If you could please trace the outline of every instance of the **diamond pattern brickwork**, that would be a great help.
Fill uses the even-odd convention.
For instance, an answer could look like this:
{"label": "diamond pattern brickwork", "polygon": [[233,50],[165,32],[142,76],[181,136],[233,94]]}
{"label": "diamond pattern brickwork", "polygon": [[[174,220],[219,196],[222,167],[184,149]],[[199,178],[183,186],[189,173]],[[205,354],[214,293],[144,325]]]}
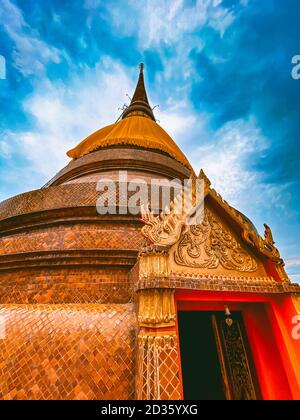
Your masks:
{"label": "diamond pattern brickwork", "polygon": [[81,250],[122,249],[127,250],[129,249],[138,250],[141,246],[144,240],[139,230],[127,226],[117,228],[112,226],[86,225],[78,225],[70,227],[66,227],[42,229],[16,235],[11,235],[6,237],[0,238],[0,256],[4,255],[33,252],[40,252],[66,250]]}
{"label": "diamond pattern brickwork", "polygon": [[[10,217],[19,216],[35,212],[39,212],[57,209],[75,208],[82,207],[91,207],[95,209],[95,215],[96,213],[96,205],[98,200],[101,195],[101,190],[97,191],[97,182],[85,182],[83,183],[70,183],[57,186],[52,186],[48,188],[40,189],[18,195],[0,203],[0,221]],[[116,197],[114,191],[112,196],[118,206],[119,202],[119,183],[116,183]],[[162,201],[158,196],[158,202],[154,201],[154,208],[161,208]],[[128,191],[128,198],[134,195],[136,191]],[[150,188],[149,190],[146,205],[148,201],[152,203],[150,193]],[[173,197],[173,193],[171,189],[171,198]]]}
{"label": "diamond pattern brickwork", "polygon": [[105,304],[21,305],[0,305],[0,399],[134,399],[134,384],[135,370],[134,356],[136,325],[134,309],[132,304]]}
{"label": "diamond pattern brickwork", "polygon": [[1,273],[0,291],[0,303],[23,303],[27,304],[44,303],[109,303],[127,303],[132,300],[132,286],[129,280],[127,271],[123,269],[109,268],[100,267],[96,268],[85,267],[83,270],[80,266],[71,268],[65,267],[66,268],[22,270]]}
{"label": "diamond pattern brickwork", "polygon": [[143,333],[138,336],[138,349],[136,394],[138,399],[145,400],[176,400],[181,399],[180,390],[179,365],[177,339],[175,332],[171,332],[157,335],[149,333]]}

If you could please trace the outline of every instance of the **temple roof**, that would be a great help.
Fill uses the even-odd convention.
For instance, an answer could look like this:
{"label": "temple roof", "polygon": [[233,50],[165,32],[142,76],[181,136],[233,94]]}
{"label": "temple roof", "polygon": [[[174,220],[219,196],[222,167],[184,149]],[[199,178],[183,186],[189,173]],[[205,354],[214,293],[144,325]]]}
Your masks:
{"label": "temple roof", "polygon": [[140,65],[140,70],[139,77],[135,91],[130,104],[123,113],[120,120],[113,124],[104,127],[90,135],[75,147],[67,152],[68,156],[74,159],[77,159],[93,151],[106,147],[121,145],[137,146],[141,148],[158,150],[166,153],[187,167],[191,168],[190,164],[183,153],[173,140],[160,125],[156,123],[152,110],[149,104],[144,82],[143,69],[143,65]]}
{"label": "temple roof", "polygon": [[133,116],[129,118],[125,118],[114,124],[105,127],[92,134],[84,140],[73,149],[67,152],[68,156],[75,159],[79,158],[93,151],[106,147],[118,145],[130,145],[148,149],[157,149],[166,153],[177,160],[185,166],[190,168],[190,165],[187,159],[173,140],[157,123],[148,118],[144,118],[143,116]]}

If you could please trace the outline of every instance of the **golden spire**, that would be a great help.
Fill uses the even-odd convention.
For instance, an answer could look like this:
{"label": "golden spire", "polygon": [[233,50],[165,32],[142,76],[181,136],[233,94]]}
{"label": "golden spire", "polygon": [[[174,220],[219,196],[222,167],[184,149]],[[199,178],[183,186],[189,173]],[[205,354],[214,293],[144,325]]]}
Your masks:
{"label": "golden spire", "polygon": [[144,77],[143,73],[144,65],[142,62],[139,67],[140,69],[139,78],[136,87],[135,91],[130,104],[123,113],[122,118],[123,119],[129,116],[137,115],[140,116],[144,116],[150,118],[155,121],[155,118],[149,103],[145,87],[144,81]]}
{"label": "golden spire", "polygon": [[143,64],[140,64],[140,69],[139,76],[136,88],[130,104],[121,115],[121,120],[118,119],[116,123],[110,125],[102,128],[89,136],[72,149],[67,152],[67,155],[73,159],[77,159],[87,154],[99,149],[120,145],[128,145],[140,148],[159,150],[174,158],[192,171],[193,171],[186,157],[168,134],[157,124],[148,100],[144,84],[143,69]]}

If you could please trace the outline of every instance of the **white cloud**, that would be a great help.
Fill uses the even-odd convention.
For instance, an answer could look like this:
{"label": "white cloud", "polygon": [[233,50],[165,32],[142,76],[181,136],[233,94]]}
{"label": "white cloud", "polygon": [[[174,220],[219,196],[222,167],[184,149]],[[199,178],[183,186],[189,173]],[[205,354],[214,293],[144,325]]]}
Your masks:
{"label": "white cloud", "polygon": [[294,283],[299,283],[300,285],[300,274],[288,274],[289,277],[293,284]]}
{"label": "white cloud", "polygon": [[291,268],[300,267],[300,258],[290,258],[292,259],[288,259],[285,261],[286,265],[287,268]]}
{"label": "white cloud", "polygon": [[[166,81],[179,81],[179,84],[184,85],[186,92],[190,89],[192,80],[199,80],[201,76],[195,67],[190,55],[191,51],[200,52],[206,45],[199,32],[205,25],[212,27],[222,35],[234,20],[233,12],[227,8],[223,7],[221,0],[197,0],[191,4],[183,0],[147,0],[143,1],[137,0],[128,0],[125,12],[118,2],[112,3],[106,6],[107,11],[106,15],[101,12],[102,3],[98,10],[98,14],[107,19],[108,23],[119,36],[134,36],[137,40],[138,48],[142,56],[150,50],[155,50],[163,66],[163,77],[158,72],[156,76],[158,83],[160,76]],[[95,15],[95,7],[91,5],[89,0],[84,3],[94,18]],[[224,57],[212,57],[216,60],[224,60]],[[172,54],[167,53],[171,48]]]}
{"label": "white cloud", "polygon": [[[147,0],[142,2],[138,0],[131,0],[127,6],[138,15],[137,20],[129,19],[130,13],[125,13],[120,9],[119,5],[109,5],[113,23],[120,32],[127,35],[138,30],[139,36],[140,47],[144,49],[151,47],[158,47],[162,43],[169,45],[177,43],[182,38],[205,25],[211,26],[223,34],[226,29],[233,20],[233,16],[230,10],[223,7],[220,0],[196,0],[193,5],[189,5],[183,0]],[[136,22],[139,22],[138,27]]]}
{"label": "white cloud", "polygon": [[242,192],[244,192],[250,185],[259,181],[259,174],[249,169],[251,160],[256,154],[256,157],[268,147],[268,142],[256,126],[253,119],[249,121],[240,120],[229,122],[215,132],[202,132],[203,137],[199,139],[200,146],[194,148],[191,152],[191,162],[198,172],[202,167],[208,176],[212,181],[214,186],[226,199],[236,203]]}
{"label": "white cloud", "polygon": [[10,143],[10,150],[15,150],[29,162],[28,168],[33,174],[32,187],[37,187],[42,183],[41,179],[49,179],[70,160],[66,155],[66,151],[74,146],[91,133],[105,125],[113,123],[121,112],[118,107],[122,105],[122,98],[126,101],[125,93],[134,91],[133,81],[129,77],[125,67],[105,57],[94,69],[86,68],[81,75],[72,77],[67,85],[57,82],[52,82],[46,79],[38,82],[35,87],[34,92],[23,104],[24,110],[33,121],[33,127],[29,130],[21,132],[5,132],[5,142],[2,146],[6,151],[6,145]]}
{"label": "white cloud", "polygon": [[[4,152],[2,156],[14,161],[13,153],[18,153],[24,164],[23,169],[19,167],[18,172],[25,172],[21,176],[26,182],[27,188],[37,188],[44,182],[49,179],[69,161],[66,151],[72,148],[87,136],[98,129],[115,121],[121,113],[120,107],[127,101],[126,93],[132,94],[135,86],[137,74],[136,70],[130,69],[107,57],[105,57],[93,69],[87,68],[83,69],[81,73],[70,78],[67,85],[60,82],[53,82],[45,78],[35,84],[34,93],[23,102],[23,109],[33,122],[31,129],[19,132],[7,131],[1,137],[1,147]],[[156,115],[162,126],[174,139],[178,139],[178,144],[183,144],[187,138],[187,134],[199,123],[199,119],[190,109],[186,109],[184,100],[180,101],[175,100],[170,97],[164,110],[157,110]],[[33,177],[30,183],[29,176]]]}
{"label": "white cloud", "polygon": [[300,257],[296,258],[285,259],[285,267],[290,279],[291,279],[292,282],[300,283]]}
{"label": "white cloud", "polygon": [[274,210],[282,215],[291,216],[288,204],[290,197],[288,192],[288,184],[284,183],[275,185],[267,182],[264,178],[265,174],[256,170],[253,164],[266,155],[268,149],[271,145],[269,140],[263,136],[253,117],[248,120],[238,120],[229,122],[213,133],[209,127],[209,116],[200,115],[195,125],[191,126],[185,134],[186,138],[191,139],[190,144],[184,142],[183,147],[196,173],[202,168],[210,179],[213,187],[221,194],[223,198],[238,209],[257,221],[259,226],[263,224]]}
{"label": "white cloud", "polygon": [[19,8],[9,0],[0,0],[0,18],[3,28],[14,43],[14,49],[12,55],[14,62],[14,66],[25,76],[35,75],[44,72],[45,65],[51,62],[59,63],[63,57],[67,58],[65,53],[47,44],[41,40],[38,33],[27,24]]}
{"label": "white cloud", "polygon": [[186,114],[181,112],[181,104],[175,101],[171,103],[167,104],[167,108],[160,110],[160,109],[155,112],[155,114],[157,121],[167,132],[174,140],[175,138],[179,146],[183,144],[186,138],[186,133],[190,131],[191,127],[195,126],[197,120],[195,114]]}
{"label": "white cloud", "polygon": [[9,159],[11,156],[12,151],[11,146],[8,141],[8,139],[3,136],[3,138],[4,139],[0,140],[0,153],[1,157],[5,159]]}

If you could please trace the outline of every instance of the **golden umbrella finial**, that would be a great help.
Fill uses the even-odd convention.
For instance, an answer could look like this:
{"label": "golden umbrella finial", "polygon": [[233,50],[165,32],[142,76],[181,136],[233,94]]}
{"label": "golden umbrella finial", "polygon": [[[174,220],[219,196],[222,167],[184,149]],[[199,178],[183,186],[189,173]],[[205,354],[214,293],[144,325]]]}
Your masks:
{"label": "golden umbrella finial", "polygon": [[154,117],[152,109],[150,106],[147,95],[144,80],[143,69],[144,71],[144,64],[140,62],[139,66],[139,70],[140,70],[138,79],[135,91],[132,98],[130,105],[126,108],[122,115],[122,119],[126,118],[126,117],[134,115],[145,116],[155,121],[155,117]]}

